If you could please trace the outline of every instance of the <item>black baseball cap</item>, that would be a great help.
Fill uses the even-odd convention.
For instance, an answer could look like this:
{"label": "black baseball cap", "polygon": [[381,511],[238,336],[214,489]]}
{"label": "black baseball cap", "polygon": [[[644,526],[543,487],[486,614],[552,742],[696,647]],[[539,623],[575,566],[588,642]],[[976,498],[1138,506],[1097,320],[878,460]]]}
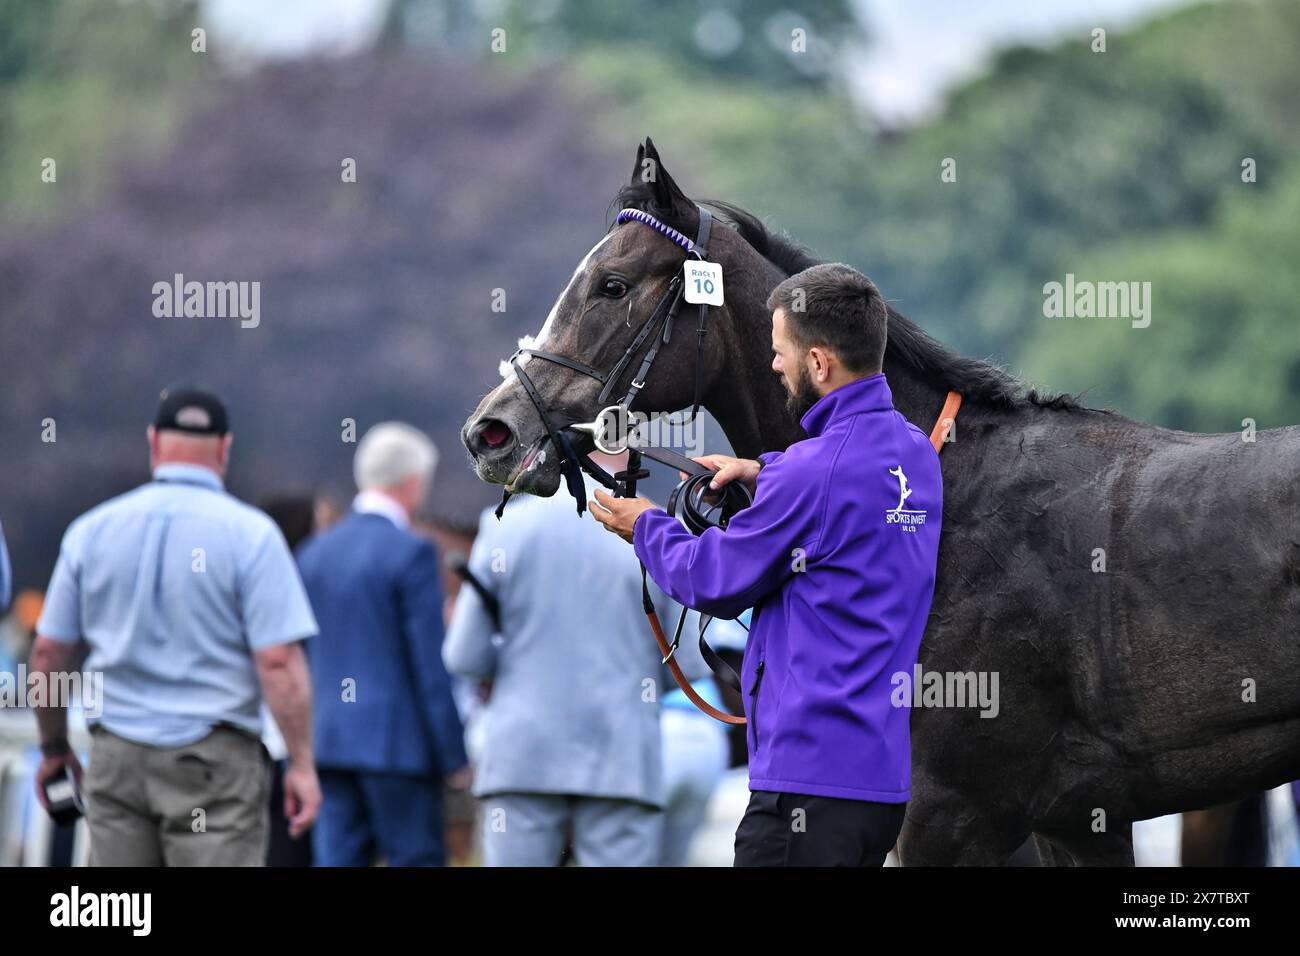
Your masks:
{"label": "black baseball cap", "polygon": [[197,388],[184,386],[174,386],[163,389],[153,424],[157,430],[174,430],[199,435],[225,435],[228,431],[228,415],[224,403],[215,395]]}

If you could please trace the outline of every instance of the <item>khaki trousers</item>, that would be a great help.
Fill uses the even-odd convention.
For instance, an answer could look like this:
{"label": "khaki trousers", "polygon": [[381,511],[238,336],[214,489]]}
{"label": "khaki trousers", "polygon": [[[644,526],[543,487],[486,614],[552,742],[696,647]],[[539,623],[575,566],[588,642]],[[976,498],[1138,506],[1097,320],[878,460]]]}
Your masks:
{"label": "khaki trousers", "polygon": [[204,738],[188,746],[165,748],[138,744],[96,726],[84,786],[91,866],[264,866],[268,839],[270,759],[260,740],[245,732],[218,725]]}

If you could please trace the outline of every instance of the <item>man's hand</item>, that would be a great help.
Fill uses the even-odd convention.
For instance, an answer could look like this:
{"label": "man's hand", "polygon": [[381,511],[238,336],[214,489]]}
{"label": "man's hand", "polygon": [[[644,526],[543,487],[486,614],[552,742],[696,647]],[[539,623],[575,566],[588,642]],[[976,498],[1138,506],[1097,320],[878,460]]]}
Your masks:
{"label": "man's hand", "polygon": [[595,519],[607,528],[630,543],[634,541],[633,536],[636,519],[646,511],[658,507],[647,499],[639,497],[633,498],[617,498],[597,488],[595,492],[596,500],[589,503],[591,513]]}
{"label": "man's hand", "polygon": [[43,757],[35,774],[35,784],[37,797],[41,806],[48,812],[49,808],[45,793],[45,786],[47,782],[63,773],[65,767],[71,770],[79,786],[82,779],[82,769],[75,752],[70,749],[64,753]]}
{"label": "man's hand", "polygon": [[[759,461],[715,454],[692,458],[696,462],[714,471],[715,475],[710,484],[711,488],[718,489],[732,481],[738,480],[747,487],[751,494],[756,492],[756,479],[761,466]],[[687,476],[682,474],[683,479]]]}
{"label": "man's hand", "polygon": [[283,781],[284,793],[284,815],[288,819],[291,838],[298,839],[312,826],[317,818],[322,802],[322,796],[318,778],[314,765],[308,764],[304,765],[291,761],[286,769]]}
{"label": "man's hand", "polygon": [[[46,783],[67,768],[71,770],[79,785],[82,775],[81,766],[68,741],[67,711],[66,702],[55,704],[49,700],[34,708],[43,757],[34,779],[39,803],[49,812],[44,790]],[[84,641],[73,643],[54,640],[39,634],[33,645],[30,658],[30,674],[43,674],[47,681],[53,681],[58,674],[70,674],[79,671],[84,660],[87,647]]]}

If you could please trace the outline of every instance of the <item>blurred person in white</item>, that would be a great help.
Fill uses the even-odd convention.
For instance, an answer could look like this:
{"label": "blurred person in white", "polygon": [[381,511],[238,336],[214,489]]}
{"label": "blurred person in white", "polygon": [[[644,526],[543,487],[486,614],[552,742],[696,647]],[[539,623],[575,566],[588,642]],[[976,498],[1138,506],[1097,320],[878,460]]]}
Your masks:
{"label": "blurred person in white", "polygon": [[[674,867],[689,865],[692,841],[706,815],[710,801],[729,764],[728,727],[698,709],[679,688],[673,688],[664,698],[662,708],[664,767],[664,819],[660,865]],[[738,620],[714,619],[707,632],[708,642],[715,651],[744,653],[750,611],[746,611]],[[709,703],[719,710],[728,710],[719,686],[711,676],[693,682],[694,689]]]}

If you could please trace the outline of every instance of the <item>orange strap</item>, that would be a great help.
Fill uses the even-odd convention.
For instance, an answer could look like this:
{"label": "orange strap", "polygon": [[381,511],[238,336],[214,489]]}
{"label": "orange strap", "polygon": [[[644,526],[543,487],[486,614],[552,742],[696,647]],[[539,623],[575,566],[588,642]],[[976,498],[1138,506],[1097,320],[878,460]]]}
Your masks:
{"label": "orange strap", "polygon": [[955,423],[955,419],[962,402],[962,396],[957,391],[949,391],[939,418],[931,432],[930,439],[932,445],[937,453],[941,452],[943,445]]}
{"label": "orange strap", "polygon": [[[678,686],[697,708],[708,716],[727,724],[742,725],[747,723],[746,718],[718,710],[700,696],[679,668],[674,655],[670,655],[670,647],[656,612],[652,609],[647,611],[647,617],[657,643]],[[949,391],[939,418],[931,432],[930,441],[937,454],[941,451],[947,437],[955,423],[955,418],[962,402],[962,397],[957,391]]]}

